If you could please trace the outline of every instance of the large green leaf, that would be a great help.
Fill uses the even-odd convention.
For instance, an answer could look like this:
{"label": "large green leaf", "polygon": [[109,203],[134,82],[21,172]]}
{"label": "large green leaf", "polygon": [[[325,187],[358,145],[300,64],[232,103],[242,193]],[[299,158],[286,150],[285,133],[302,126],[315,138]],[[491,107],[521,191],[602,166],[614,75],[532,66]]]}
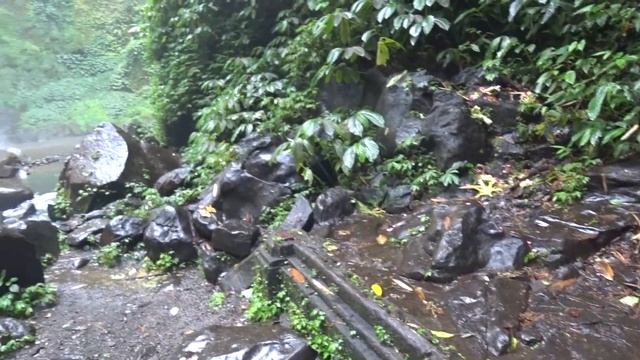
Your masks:
{"label": "large green leaf", "polygon": [[362,147],[364,154],[369,161],[370,162],[371,162],[375,161],[378,157],[380,153],[379,145],[372,139],[372,138],[369,137],[365,138],[361,141]]}
{"label": "large green leaf", "polygon": [[414,0],[413,3],[413,7],[417,10],[422,11],[426,5],[427,4],[427,0]]}
{"label": "large green leaf", "polygon": [[355,117],[356,116],[349,118],[347,121],[347,129],[353,134],[357,136],[362,136],[363,134],[364,128],[362,123]]}
{"label": "large green leaf", "polygon": [[362,110],[358,112],[358,116],[359,115],[365,118],[376,126],[381,128],[385,126],[385,121],[382,115],[379,114],[375,112],[367,110]]}
{"label": "large green leaf", "polygon": [[353,167],[355,163],[355,157],[356,155],[355,150],[353,146],[352,146],[347,149],[343,155],[342,160],[342,165],[343,169],[345,172],[349,172]]}
{"label": "large green leaf", "polygon": [[590,120],[595,120],[600,115],[603,104],[608,92],[610,88],[610,84],[601,85],[597,90],[596,93],[589,103],[587,113]]}

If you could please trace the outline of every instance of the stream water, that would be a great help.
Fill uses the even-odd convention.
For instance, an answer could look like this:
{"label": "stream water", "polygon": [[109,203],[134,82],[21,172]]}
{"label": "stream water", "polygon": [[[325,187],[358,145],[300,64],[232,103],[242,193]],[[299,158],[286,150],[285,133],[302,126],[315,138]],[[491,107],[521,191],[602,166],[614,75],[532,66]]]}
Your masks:
{"label": "stream water", "polygon": [[80,143],[82,137],[63,137],[40,141],[0,144],[0,150],[4,147],[13,147],[22,150],[22,157],[25,162],[30,162],[52,156],[59,156],[61,160],[47,164],[31,167],[28,175],[25,180],[26,184],[35,192],[40,193],[46,193],[54,190],[58,181],[59,175],[64,165],[64,160],[73,150],[76,145]]}

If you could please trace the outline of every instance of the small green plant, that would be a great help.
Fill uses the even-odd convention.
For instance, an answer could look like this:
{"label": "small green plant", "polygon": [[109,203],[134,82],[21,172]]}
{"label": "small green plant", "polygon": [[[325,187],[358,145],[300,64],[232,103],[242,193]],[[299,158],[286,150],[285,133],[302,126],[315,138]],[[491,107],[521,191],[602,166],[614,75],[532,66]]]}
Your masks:
{"label": "small green plant", "polygon": [[122,245],[119,243],[114,243],[104,246],[98,250],[96,257],[97,261],[100,265],[106,266],[110,268],[115,267],[122,256]]}
{"label": "small green plant", "polygon": [[275,298],[270,298],[269,295],[266,281],[261,273],[257,271],[251,287],[251,297],[246,315],[249,320],[257,322],[262,322],[271,319],[283,312],[283,306],[280,300],[284,298],[286,294],[283,290],[278,293]]}
{"label": "small green plant", "polygon": [[391,237],[389,240],[390,244],[396,247],[404,247],[408,243],[408,239],[406,238],[402,238]]}
{"label": "small green plant", "polygon": [[47,253],[41,258],[41,262],[43,266],[44,267],[48,267],[55,263],[56,259],[52,254]]}
{"label": "small green plant", "polygon": [[25,288],[21,288],[17,283],[17,278],[6,279],[4,270],[0,275],[0,287],[8,288],[8,292],[0,297],[0,316],[8,316],[22,318],[30,317],[34,311],[34,307],[41,306],[49,306],[54,304],[56,300],[56,290],[50,286],[43,284],[38,284]]}
{"label": "small green plant", "polygon": [[547,175],[547,182],[551,185],[553,192],[552,200],[557,203],[567,205],[565,204],[570,204],[582,198],[584,190],[589,181],[589,177],[584,175],[587,167],[590,164],[594,164],[590,160],[588,163],[582,162],[570,162],[556,168]]}
{"label": "small green plant", "polygon": [[11,353],[21,349],[35,342],[35,336],[29,335],[18,339],[13,339],[8,341],[4,344],[0,345],[0,355],[5,354]]}
{"label": "small green plant", "polygon": [[319,354],[322,359],[342,359],[342,340],[327,334],[325,330],[326,326],[326,318],[325,314],[315,308],[309,312],[304,311],[304,304],[301,306],[296,304],[292,301],[289,301],[286,308],[291,324],[292,329],[299,333],[307,338],[311,347]]}
{"label": "small green plant", "polygon": [[274,229],[282,224],[293,207],[294,199],[293,198],[282,201],[279,205],[274,207],[266,209],[260,216],[260,223],[267,225],[270,229]]}
{"label": "small green plant", "polygon": [[61,232],[59,232],[58,235],[58,242],[60,247],[60,251],[64,253],[70,250],[70,247],[67,241],[67,236],[65,233]]}
{"label": "small green plant", "polygon": [[54,216],[59,218],[64,219],[68,218],[72,211],[71,208],[71,202],[68,193],[62,187],[58,185],[56,189],[56,196],[54,200],[53,208],[53,212]]}
{"label": "small green plant", "polygon": [[143,261],[143,267],[146,271],[151,272],[169,272],[179,264],[179,260],[173,256],[176,254],[172,251],[168,253],[161,253],[157,261],[152,261],[149,257],[145,257]]}
{"label": "small green plant", "polygon": [[375,325],[374,327],[374,331],[377,337],[381,344],[388,346],[392,346],[393,342],[391,337],[385,328],[380,325]]}
{"label": "small green plant", "polygon": [[225,292],[215,291],[210,295],[209,300],[209,306],[211,310],[217,310],[223,306],[225,302],[226,299]]}

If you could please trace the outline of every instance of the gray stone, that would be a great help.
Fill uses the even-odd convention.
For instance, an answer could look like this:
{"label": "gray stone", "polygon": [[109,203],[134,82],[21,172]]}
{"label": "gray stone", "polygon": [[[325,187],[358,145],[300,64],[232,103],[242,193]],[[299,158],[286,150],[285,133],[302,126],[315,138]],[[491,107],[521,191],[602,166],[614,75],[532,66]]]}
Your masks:
{"label": "gray stone", "polygon": [[154,261],[158,260],[162,253],[166,253],[173,252],[178,260],[184,262],[192,260],[197,256],[196,250],[193,241],[194,235],[189,213],[185,209],[168,205],[163,207],[153,210],[150,217],[150,222],[144,233],[144,242],[149,258]]}

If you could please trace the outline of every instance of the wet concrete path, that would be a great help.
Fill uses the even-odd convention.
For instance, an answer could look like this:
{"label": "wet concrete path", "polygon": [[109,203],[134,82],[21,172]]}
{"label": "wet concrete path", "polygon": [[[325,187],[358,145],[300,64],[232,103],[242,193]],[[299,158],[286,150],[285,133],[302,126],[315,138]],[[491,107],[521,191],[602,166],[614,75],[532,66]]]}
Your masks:
{"label": "wet concrete path", "polygon": [[150,276],[141,272],[139,262],[131,262],[115,269],[109,269],[92,263],[80,270],[72,270],[72,264],[80,257],[90,256],[90,253],[73,251],[62,256],[59,261],[47,271],[47,281],[58,287],[58,303],[55,307],[38,311],[30,320],[36,328],[37,336],[35,344],[9,357],[13,359],[45,359],[49,360],[76,359],[166,359],[180,347],[182,339],[208,326],[234,326],[244,322],[243,314],[246,304],[238,297],[228,294],[223,308],[213,311],[208,306],[208,299],[214,287],[207,283],[197,266],[178,270],[174,276]]}

